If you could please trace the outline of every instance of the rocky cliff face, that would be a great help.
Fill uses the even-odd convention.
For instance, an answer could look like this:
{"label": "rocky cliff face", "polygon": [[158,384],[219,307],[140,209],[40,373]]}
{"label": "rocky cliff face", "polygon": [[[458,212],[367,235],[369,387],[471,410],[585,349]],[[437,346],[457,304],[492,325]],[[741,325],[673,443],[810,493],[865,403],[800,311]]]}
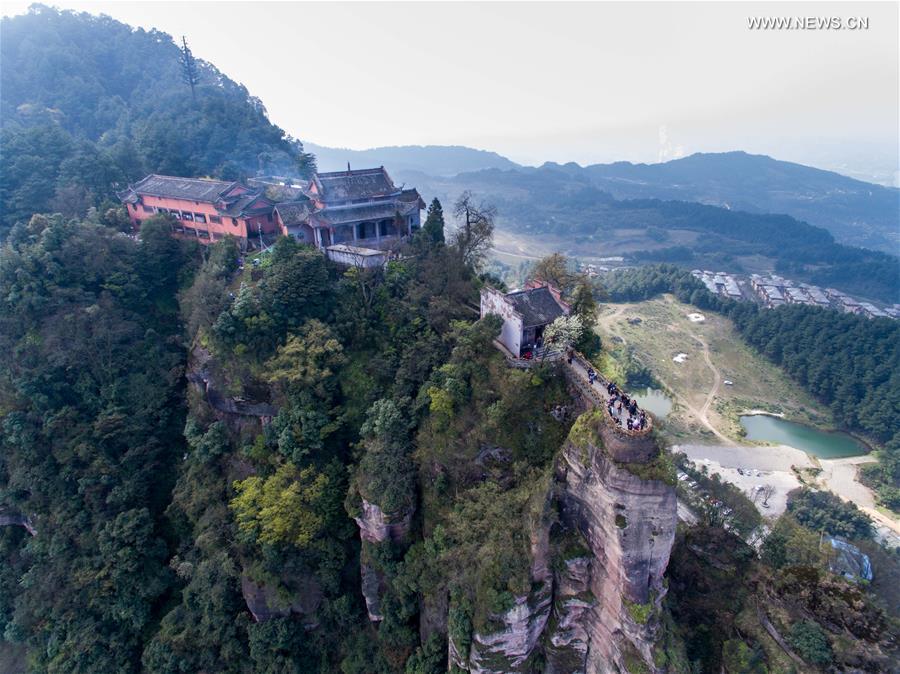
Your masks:
{"label": "rocky cliff face", "polygon": [[313,617],[322,599],[323,594],[322,590],[313,578],[302,578],[297,580],[294,594],[288,603],[270,588],[262,584],[255,582],[245,574],[241,578],[241,591],[248,608],[256,622],[264,622],[276,617],[285,617],[293,613],[298,615],[303,616],[306,629],[311,630],[316,628],[318,624]]}
{"label": "rocky cliff face", "polygon": [[[557,603],[557,627],[550,640],[562,658],[583,657],[583,667],[577,671],[600,674],[633,669],[629,659],[638,656],[648,671],[660,671],[654,664],[654,647],[659,628],[658,613],[666,589],[663,576],[668,563],[676,526],[676,500],[672,473],[664,457],[652,457],[643,446],[635,453],[626,445],[618,449],[615,443],[606,442],[604,435],[615,432],[603,424],[598,414],[585,414],[577,421],[559,458],[557,474],[562,487],[560,502],[563,523],[583,538],[590,552],[586,566],[582,557],[566,559],[558,595],[566,600]],[[627,462],[639,455],[645,460],[637,462]]]}
{"label": "rocky cliff face", "polygon": [[562,567],[555,575],[556,586],[553,613],[546,646],[546,673],[551,674],[567,674],[584,671],[588,647],[591,636],[588,630],[588,614],[595,606],[597,602],[591,591],[591,555],[576,553],[567,559],[562,558]]}
{"label": "rocky cliff face", "polygon": [[449,641],[450,662],[461,669],[478,674],[497,674],[532,671],[529,660],[539,646],[539,642],[546,629],[551,612],[553,597],[553,577],[549,565],[549,524],[532,533],[531,542],[531,591],[514,599],[514,605],[503,613],[492,615],[490,623],[497,626],[495,630],[472,633],[468,653],[462,653],[451,637]]}
{"label": "rocky cliff face", "polygon": [[0,526],[18,526],[22,527],[33,537],[37,535],[37,530],[32,522],[31,518],[17,512],[12,512],[0,507]]}
{"label": "rocky cliff face", "polygon": [[450,636],[449,651],[451,664],[465,671],[482,673],[534,671],[537,651],[543,655],[543,672],[558,674],[607,674],[639,671],[662,672],[653,662],[658,637],[660,604],[666,592],[664,576],[674,538],[677,515],[673,470],[648,438],[605,440],[605,434],[616,432],[594,412],[580,416],[557,460],[555,496],[561,516],[561,540],[549,545],[549,527],[532,539],[532,591],[515,599],[515,605],[503,614],[491,616],[490,624],[498,628],[473,632],[467,649],[460,648]]}
{"label": "rocky cliff face", "polygon": [[403,542],[409,535],[412,518],[412,510],[388,516],[379,506],[361,498],[360,512],[354,519],[359,527],[363,546],[360,565],[362,593],[366,602],[369,619],[375,622],[383,620],[380,607],[384,579],[376,567],[370,563],[367,546],[382,544],[386,542]]}
{"label": "rocky cliff face", "polygon": [[259,432],[260,427],[270,422],[279,410],[267,401],[252,401],[242,397],[229,396],[224,393],[226,386],[215,373],[215,362],[210,352],[198,345],[191,350],[186,377],[196,392],[200,394],[207,403],[215,416],[226,424],[231,431],[241,435],[244,431]]}
{"label": "rocky cliff face", "polygon": [[354,519],[359,527],[362,540],[372,543],[380,543],[390,540],[395,542],[404,540],[408,536],[413,512],[406,512],[395,515],[386,515],[378,505],[370,502],[363,498],[361,502],[361,513]]}

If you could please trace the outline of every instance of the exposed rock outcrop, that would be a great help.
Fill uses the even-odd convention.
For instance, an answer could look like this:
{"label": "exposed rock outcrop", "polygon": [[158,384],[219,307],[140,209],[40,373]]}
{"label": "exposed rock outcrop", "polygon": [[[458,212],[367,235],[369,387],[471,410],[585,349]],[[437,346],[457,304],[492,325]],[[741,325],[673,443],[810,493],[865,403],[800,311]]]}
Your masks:
{"label": "exposed rock outcrop", "polygon": [[635,670],[660,672],[653,659],[660,626],[659,611],[666,589],[663,578],[674,539],[676,520],[676,502],[673,467],[658,449],[652,437],[607,436],[616,432],[597,411],[584,413],[575,423],[557,461],[555,494],[561,515],[562,540],[554,543],[556,563],[550,564],[549,526],[532,536],[531,592],[515,598],[513,607],[500,615],[491,615],[487,623],[498,628],[475,630],[466,645],[457,644],[450,633],[449,654],[451,664],[465,671],[484,673],[534,671],[534,653],[542,651],[545,672],[556,674],[610,674]]}
{"label": "exposed rock outcrop", "polygon": [[381,543],[388,540],[396,542],[404,540],[409,534],[412,517],[412,511],[391,515],[386,515],[377,504],[371,503],[363,498],[361,502],[361,513],[354,519],[359,527],[361,539],[373,543]]}
{"label": "exposed rock outcrop", "polygon": [[[588,591],[596,601],[559,610],[559,621],[550,639],[551,643],[569,648],[568,656],[580,653],[586,636],[583,671],[595,674],[629,670],[623,654],[626,650],[637,652],[647,670],[657,672],[653,651],[659,628],[658,614],[666,589],[663,576],[668,563],[676,526],[676,500],[672,470],[664,456],[651,453],[643,440],[633,447],[617,438],[607,444],[607,428],[599,412],[584,415],[576,422],[559,458],[557,472],[562,488],[560,501],[563,523],[581,535],[590,551]],[[572,586],[575,595],[583,593],[584,573],[573,560],[565,560]]]}
{"label": "exposed rock outcrop", "polygon": [[547,666],[545,670],[549,674],[568,674],[584,670],[590,635],[587,629],[586,614],[598,603],[591,591],[590,576],[592,557],[575,553],[577,556],[562,559],[562,567],[555,576],[556,585],[554,606],[546,648],[546,656]]}
{"label": "exposed rock outcrop", "polygon": [[213,356],[204,348],[198,345],[191,350],[186,378],[204,398],[217,418],[223,421],[234,431],[239,433],[249,426],[266,425],[278,412],[278,408],[265,401],[256,401],[234,396],[229,396],[223,393],[225,386],[216,379]]}
{"label": "exposed rock outcrop", "polygon": [[388,542],[400,543],[406,540],[409,535],[413,514],[412,510],[394,514],[387,514],[376,504],[361,498],[360,513],[354,519],[358,525],[363,545],[360,565],[361,579],[361,589],[366,603],[369,619],[374,622],[382,621],[383,617],[381,613],[381,597],[383,590],[384,579],[379,571],[369,560],[367,546],[378,545]]}
{"label": "exposed rock outcrop", "polygon": [[8,511],[0,508],[0,526],[19,526],[24,528],[32,537],[37,535],[37,531],[30,518],[20,513]]}
{"label": "exposed rock outcrop", "polygon": [[514,606],[504,613],[493,617],[492,621],[502,625],[499,630],[483,634],[476,632],[473,637],[466,668],[470,671],[487,674],[500,674],[520,671],[534,651],[548,621],[552,602],[552,583],[549,578],[529,594],[516,598]]}
{"label": "exposed rock outcrop", "polygon": [[489,624],[496,625],[498,629],[475,631],[471,636],[471,643],[467,654],[463,654],[453,641],[452,634],[449,640],[449,655],[451,662],[461,669],[479,674],[501,674],[507,672],[531,671],[529,660],[537,648],[546,628],[551,612],[553,597],[553,579],[549,564],[549,524],[543,523],[531,535],[531,591],[524,595],[516,597],[512,607],[503,613],[491,615]]}
{"label": "exposed rock outcrop", "polygon": [[275,617],[285,617],[293,613],[307,618],[304,624],[307,629],[313,629],[318,626],[313,617],[320,603],[323,596],[322,590],[312,578],[299,579],[297,590],[288,603],[276,596],[275,592],[266,586],[255,582],[246,575],[241,576],[241,591],[248,608],[256,622],[264,622]]}

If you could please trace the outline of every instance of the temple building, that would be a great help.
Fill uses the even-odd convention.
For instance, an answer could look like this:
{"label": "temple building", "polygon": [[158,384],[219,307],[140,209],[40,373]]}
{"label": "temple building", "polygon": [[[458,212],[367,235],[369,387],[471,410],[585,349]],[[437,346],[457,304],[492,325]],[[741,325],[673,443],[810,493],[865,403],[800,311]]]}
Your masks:
{"label": "temple building", "polygon": [[157,214],[167,214],[173,218],[173,233],[178,236],[197,238],[202,243],[210,243],[231,234],[240,240],[244,248],[253,247],[253,240],[261,241],[274,236],[277,231],[273,210],[276,204],[264,196],[264,190],[235,182],[156,175],[150,175],[117,195],[125,205],[135,231],[139,230],[143,220]]}
{"label": "temple building", "polygon": [[334,244],[345,244],[380,249],[402,236],[408,235],[420,227],[420,210],[426,206],[416,190],[396,187],[384,167],[351,171],[345,171],[315,174],[310,182],[307,193],[314,205],[309,222],[314,231],[317,247],[327,247]]}
{"label": "temple building", "polygon": [[538,281],[529,283],[526,289],[507,293],[503,293],[486,285],[481,291],[480,312],[482,317],[492,314],[500,316],[504,320],[499,339],[500,343],[516,358],[527,357],[542,345],[544,328],[556,319],[571,312],[571,307],[561,299],[559,291],[549,284]]}
{"label": "temple building", "polygon": [[366,266],[384,260],[386,251],[420,227],[420,211],[426,206],[416,190],[396,186],[384,168],[352,170],[317,173],[307,182],[297,185],[284,178],[253,178],[246,183],[151,175],[119,194],[126,206],[134,227],[139,230],[142,220],[160,212],[174,217],[173,231],[174,235],[195,237],[203,243],[210,243],[230,233],[238,238],[245,249],[263,247],[280,235],[290,236],[323,250],[333,258],[363,260]]}

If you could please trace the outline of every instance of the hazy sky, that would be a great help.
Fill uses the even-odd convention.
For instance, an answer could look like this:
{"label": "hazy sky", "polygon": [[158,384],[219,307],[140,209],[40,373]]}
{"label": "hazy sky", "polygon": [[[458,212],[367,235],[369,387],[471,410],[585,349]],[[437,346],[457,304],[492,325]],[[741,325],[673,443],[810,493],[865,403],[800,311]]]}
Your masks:
{"label": "hazy sky", "polygon": [[[296,137],[325,145],[357,148],[405,144],[460,144],[495,150],[520,162],[575,161],[582,163],[617,160],[656,161],[698,151],[744,149],[860,174],[894,174],[898,168],[898,61],[898,3],[497,3],[101,2],[47,3],[110,15],[129,24],[187,36],[195,55],[212,62],[263,100],[273,121]],[[749,30],[750,16],[805,16],[868,17],[869,30]],[[6,2],[4,14],[22,12],[28,3]]]}

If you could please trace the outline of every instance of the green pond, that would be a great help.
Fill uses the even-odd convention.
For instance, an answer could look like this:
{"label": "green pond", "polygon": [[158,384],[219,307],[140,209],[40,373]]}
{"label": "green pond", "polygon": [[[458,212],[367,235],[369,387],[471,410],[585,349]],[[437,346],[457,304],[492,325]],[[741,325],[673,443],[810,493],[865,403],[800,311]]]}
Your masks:
{"label": "green pond", "polygon": [[659,419],[664,419],[672,409],[672,400],[662,391],[651,388],[644,388],[633,391],[632,394],[638,403],[639,407],[646,410]]}
{"label": "green pond", "polygon": [[740,417],[740,421],[746,432],[747,439],[757,441],[788,445],[821,458],[829,459],[859,456],[868,453],[868,447],[846,433],[822,431],[805,425],[769,415],[746,415]]}

